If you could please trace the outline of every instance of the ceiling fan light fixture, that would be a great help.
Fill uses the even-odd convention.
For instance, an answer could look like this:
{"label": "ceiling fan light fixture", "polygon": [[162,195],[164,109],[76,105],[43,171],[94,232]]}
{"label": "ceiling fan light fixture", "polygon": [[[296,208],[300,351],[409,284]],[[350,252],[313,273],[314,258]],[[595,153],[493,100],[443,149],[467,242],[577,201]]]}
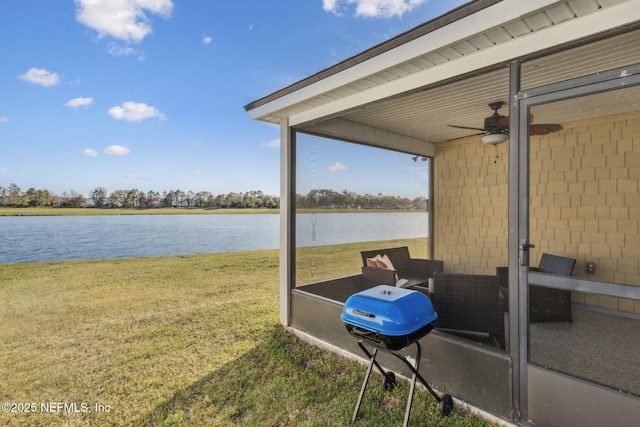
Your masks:
{"label": "ceiling fan light fixture", "polygon": [[494,134],[489,134],[482,136],[482,140],[484,144],[491,145],[496,145],[505,142],[509,139],[509,135],[504,133],[496,133]]}

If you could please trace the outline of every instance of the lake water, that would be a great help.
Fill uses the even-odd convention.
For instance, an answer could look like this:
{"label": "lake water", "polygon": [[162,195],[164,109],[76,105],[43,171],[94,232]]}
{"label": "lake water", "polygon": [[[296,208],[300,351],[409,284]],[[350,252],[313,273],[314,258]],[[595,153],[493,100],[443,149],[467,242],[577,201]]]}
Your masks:
{"label": "lake water", "polygon": [[[7,263],[154,256],[183,255],[198,253],[230,252],[247,250],[274,249],[279,247],[279,215],[273,214],[188,215],[137,215],[0,217],[0,263]],[[297,216],[297,246],[308,246],[403,238],[427,237],[427,214],[423,212],[399,213],[305,214]]]}

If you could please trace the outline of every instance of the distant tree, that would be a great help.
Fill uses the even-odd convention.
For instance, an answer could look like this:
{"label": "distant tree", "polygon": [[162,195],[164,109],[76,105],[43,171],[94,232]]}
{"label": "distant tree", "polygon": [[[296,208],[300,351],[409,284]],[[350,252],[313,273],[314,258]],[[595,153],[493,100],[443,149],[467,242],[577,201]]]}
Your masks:
{"label": "distant tree", "polygon": [[111,207],[124,207],[124,203],[126,198],[127,191],[125,190],[115,190],[110,194],[109,198],[109,202]]}
{"label": "distant tree", "polygon": [[184,192],[178,189],[173,192],[174,196],[174,205],[175,207],[179,207],[183,206],[185,196]]}
{"label": "distant tree", "polygon": [[232,192],[231,192],[226,195],[225,202],[225,206],[223,207],[232,208],[237,208],[242,206],[242,195],[238,193]]}
{"label": "distant tree", "polygon": [[173,191],[164,191],[162,197],[162,206],[166,208],[168,208],[173,207],[173,206],[175,195]]}
{"label": "distant tree", "polygon": [[214,207],[219,208],[223,207],[224,202],[225,198],[224,195],[220,194],[215,197]]}
{"label": "distant tree", "polygon": [[21,206],[22,202],[21,189],[15,183],[11,183],[7,189],[8,197],[8,205],[11,206]]}
{"label": "distant tree", "polygon": [[213,207],[209,204],[213,202],[212,194],[207,191],[201,191],[195,194],[195,201],[194,206],[197,207],[201,208],[208,207]]}
{"label": "distant tree", "polygon": [[151,208],[158,207],[161,198],[160,193],[151,190],[147,192],[146,203],[147,203],[146,207]]}
{"label": "distant tree", "polygon": [[31,186],[21,197],[22,200],[21,205],[32,207],[44,207],[51,206],[53,202],[52,198],[48,190],[36,189]]}
{"label": "distant tree", "polygon": [[258,198],[257,198],[255,193],[253,192],[246,192],[242,197],[241,207],[246,208],[254,208],[257,206]]}
{"label": "distant tree", "polygon": [[195,205],[195,201],[196,195],[193,191],[190,190],[185,193],[185,200],[187,207],[191,207]]}
{"label": "distant tree", "polygon": [[86,205],[86,201],[85,197],[71,189],[70,193],[64,192],[62,194],[60,201],[62,207],[82,207]]}
{"label": "distant tree", "polygon": [[103,187],[96,187],[91,193],[91,197],[96,207],[101,208],[105,206],[107,199],[107,192],[105,188]]}
{"label": "distant tree", "polygon": [[132,189],[127,191],[123,202],[123,206],[129,208],[134,208],[137,206],[138,198],[138,190],[136,189]]}
{"label": "distant tree", "polygon": [[137,197],[137,206],[138,208],[142,208],[147,207],[147,198],[146,193],[140,190],[138,190]]}

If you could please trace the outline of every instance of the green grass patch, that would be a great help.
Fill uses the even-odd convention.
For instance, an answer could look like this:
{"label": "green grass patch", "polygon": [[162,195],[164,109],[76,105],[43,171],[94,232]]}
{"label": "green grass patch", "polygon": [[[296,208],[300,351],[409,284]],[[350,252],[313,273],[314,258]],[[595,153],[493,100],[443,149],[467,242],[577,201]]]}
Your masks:
{"label": "green grass patch", "polygon": [[[35,413],[0,412],[1,426],[241,426],[252,425],[337,426],[348,425],[366,367],[304,343],[278,325],[278,250],[167,257],[0,265],[0,342],[0,397],[3,402],[37,404]],[[378,426],[402,423],[408,387],[403,381],[391,393],[383,393],[377,377],[371,382],[356,425]],[[444,420],[429,393],[418,391],[412,413],[412,425],[483,426],[488,423],[458,410]],[[50,402],[75,403],[80,411],[43,412],[41,404]],[[97,404],[109,412],[94,412]],[[81,412],[83,402],[92,412]]]}

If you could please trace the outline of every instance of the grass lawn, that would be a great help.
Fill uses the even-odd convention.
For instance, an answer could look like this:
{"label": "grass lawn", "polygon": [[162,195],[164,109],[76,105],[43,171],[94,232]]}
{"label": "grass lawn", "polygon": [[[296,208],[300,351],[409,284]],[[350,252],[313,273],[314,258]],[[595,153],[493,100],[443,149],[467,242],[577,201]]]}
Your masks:
{"label": "grass lawn", "polygon": [[[0,412],[0,425],[7,426],[237,426],[264,425],[303,426],[339,426],[348,425],[366,367],[306,344],[278,325],[278,250],[260,251],[186,256],[0,265],[0,379],[0,398],[22,412]],[[377,379],[372,380],[355,426],[401,425],[409,386],[402,381],[392,392],[383,392]],[[417,391],[412,414],[412,425],[449,426],[488,426],[485,420],[470,416],[457,408],[449,418],[442,418],[434,400],[424,391]]]}

